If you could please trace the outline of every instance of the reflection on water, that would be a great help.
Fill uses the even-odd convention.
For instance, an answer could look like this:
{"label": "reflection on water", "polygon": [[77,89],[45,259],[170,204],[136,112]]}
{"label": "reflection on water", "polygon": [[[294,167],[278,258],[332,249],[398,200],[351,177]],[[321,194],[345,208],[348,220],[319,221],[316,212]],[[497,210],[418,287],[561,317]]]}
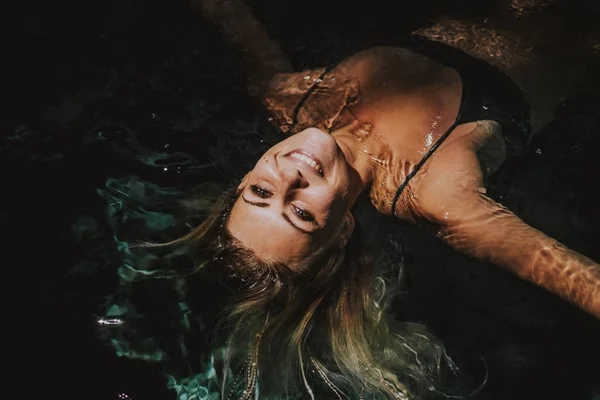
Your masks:
{"label": "reflection on water", "polygon": [[[5,180],[0,212],[17,246],[11,248],[25,264],[16,274],[25,274],[22,332],[35,332],[38,338],[17,341],[31,351],[20,376],[30,379],[33,364],[46,375],[40,378],[45,396],[63,392],[71,385],[98,388],[97,399],[171,399],[165,385],[181,394],[180,399],[214,399],[219,390],[215,359],[209,352],[200,357],[186,346],[189,326],[202,326],[201,316],[192,313],[178,277],[167,266],[185,262],[180,254],[158,254],[130,251],[138,240],[163,241],[181,235],[203,218],[215,197],[245,172],[278,135],[245,93],[244,72],[233,48],[221,40],[213,27],[201,23],[187,9],[119,1],[120,24],[111,13],[106,26],[80,27],[81,45],[71,54],[76,38],[59,30],[64,17],[53,14],[34,28],[51,36],[47,41],[23,34],[30,43],[21,73],[14,75],[18,88],[11,92],[15,113],[7,112],[6,121],[13,124],[0,143]],[[500,271],[456,254],[412,226],[392,225],[361,206],[358,215],[366,230],[377,233],[370,238],[381,267],[393,265],[392,274],[405,279],[395,308],[402,319],[427,322],[476,382],[483,375],[480,354],[496,377],[477,399],[564,398],[590,400],[597,376],[586,364],[600,356],[594,324],[560,301]],[[594,259],[600,258],[598,202],[590,195],[590,172],[595,174],[600,110],[597,92],[583,90],[558,109],[557,119],[535,138],[525,158],[510,160],[490,180],[488,193],[535,226]],[[280,39],[292,49],[292,58],[321,65],[339,47],[351,47],[357,32],[340,35],[333,26],[327,40],[314,38],[317,33],[296,26],[279,8],[264,16],[276,32],[294,31]],[[177,364],[163,381],[161,368],[115,360],[114,355],[154,362],[177,360]],[[354,10],[345,5],[351,17],[360,14],[375,40],[378,10]],[[524,16],[550,7],[544,3],[510,2]],[[415,17],[404,26],[395,16],[395,35],[418,28]],[[323,4],[313,21],[324,19],[330,5]],[[290,2],[302,14],[312,7]],[[256,1],[257,10],[268,9],[273,5]],[[110,349],[92,339],[97,335],[104,338]],[[33,86],[40,94],[30,95]]]}

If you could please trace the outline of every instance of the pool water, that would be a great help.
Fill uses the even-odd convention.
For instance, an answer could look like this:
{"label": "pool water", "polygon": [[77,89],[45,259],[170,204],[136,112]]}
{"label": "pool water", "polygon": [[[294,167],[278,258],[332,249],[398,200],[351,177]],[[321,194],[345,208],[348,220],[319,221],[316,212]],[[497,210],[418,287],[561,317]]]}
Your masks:
{"label": "pool water", "polygon": [[[243,67],[234,47],[223,40],[216,28],[191,11],[186,2],[132,0],[85,3],[63,0],[58,3],[26,3],[16,14],[7,52],[5,98],[2,117],[0,223],[5,229],[6,318],[9,388],[20,393],[20,398],[107,399],[174,399],[160,368],[162,342],[152,339],[152,329],[143,331],[150,339],[138,348],[123,348],[101,339],[103,327],[121,323],[117,305],[112,319],[106,316],[107,304],[121,304],[136,271],[128,247],[137,240],[168,240],[183,232],[201,217],[189,217],[176,201],[195,192],[195,208],[206,210],[215,194],[242,175],[278,137],[263,111],[246,95]],[[404,269],[404,292],[396,307],[399,318],[427,323],[475,383],[484,379],[486,364],[490,380],[475,399],[547,399],[596,400],[600,398],[600,323],[551,295],[503,271],[456,253],[416,227],[389,223],[364,207],[359,216],[384,259]],[[489,193],[534,226],[594,260],[600,260],[600,212],[596,204],[597,150],[600,145],[600,81],[592,75],[556,109],[554,119],[533,139],[524,155],[507,161],[489,181]],[[509,2],[433,1],[406,6],[406,15],[393,14],[383,0],[356,7],[340,0],[271,2],[260,0],[249,2],[298,67],[321,65],[335,52],[361,48],[369,42],[409,33],[442,16],[493,20],[507,9]],[[593,1],[538,2],[543,12],[563,14],[567,28],[575,26],[583,36],[592,35],[600,10]],[[154,283],[161,291],[161,301],[145,304],[158,315],[187,316],[169,283]],[[592,68],[600,65],[596,47],[576,61]],[[116,353],[138,356],[139,360],[116,357]],[[514,2],[517,9],[528,2]],[[345,18],[332,18],[343,11]]]}

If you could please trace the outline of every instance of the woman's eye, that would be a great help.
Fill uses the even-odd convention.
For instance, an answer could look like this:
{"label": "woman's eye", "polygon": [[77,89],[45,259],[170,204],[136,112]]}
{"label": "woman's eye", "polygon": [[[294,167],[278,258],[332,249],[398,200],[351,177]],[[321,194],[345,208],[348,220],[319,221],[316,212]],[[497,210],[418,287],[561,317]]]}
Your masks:
{"label": "woman's eye", "polygon": [[315,223],[315,220],[313,216],[309,213],[295,206],[293,206],[294,211],[296,214],[300,219],[308,222]]}
{"label": "woman's eye", "polygon": [[259,186],[255,185],[251,185],[251,189],[253,193],[262,198],[268,198],[272,196],[272,193],[265,189]]}

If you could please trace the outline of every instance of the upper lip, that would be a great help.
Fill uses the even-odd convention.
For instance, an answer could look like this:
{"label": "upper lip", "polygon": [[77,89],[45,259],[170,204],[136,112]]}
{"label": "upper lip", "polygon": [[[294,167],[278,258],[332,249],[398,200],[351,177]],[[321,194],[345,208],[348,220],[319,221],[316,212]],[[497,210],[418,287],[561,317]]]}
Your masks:
{"label": "upper lip", "polygon": [[[320,171],[320,175],[323,176],[324,174],[324,170],[323,165],[319,158],[315,155],[303,149],[296,149],[291,151],[283,156],[288,157],[295,153],[304,155],[305,156],[316,162],[317,166],[318,166]],[[311,168],[304,163],[305,162],[300,161],[297,163],[301,163],[305,166]]]}

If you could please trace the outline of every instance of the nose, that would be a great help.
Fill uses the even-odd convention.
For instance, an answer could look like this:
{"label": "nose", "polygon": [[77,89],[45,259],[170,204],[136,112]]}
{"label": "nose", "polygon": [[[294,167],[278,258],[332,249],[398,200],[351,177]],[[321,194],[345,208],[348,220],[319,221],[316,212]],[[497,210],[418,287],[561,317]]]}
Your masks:
{"label": "nose", "polygon": [[278,179],[284,187],[284,190],[303,188],[307,187],[309,183],[300,170],[295,164],[287,162],[284,160],[278,160],[276,156],[275,161],[275,171],[274,171],[277,175]]}
{"label": "nose", "polygon": [[284,185],[286,190],[288,190],[291,188],[295,189],[307,187],[309,182],[305,179],[300,170],[295,167],[278,167],[278,175],[280,182]]}

